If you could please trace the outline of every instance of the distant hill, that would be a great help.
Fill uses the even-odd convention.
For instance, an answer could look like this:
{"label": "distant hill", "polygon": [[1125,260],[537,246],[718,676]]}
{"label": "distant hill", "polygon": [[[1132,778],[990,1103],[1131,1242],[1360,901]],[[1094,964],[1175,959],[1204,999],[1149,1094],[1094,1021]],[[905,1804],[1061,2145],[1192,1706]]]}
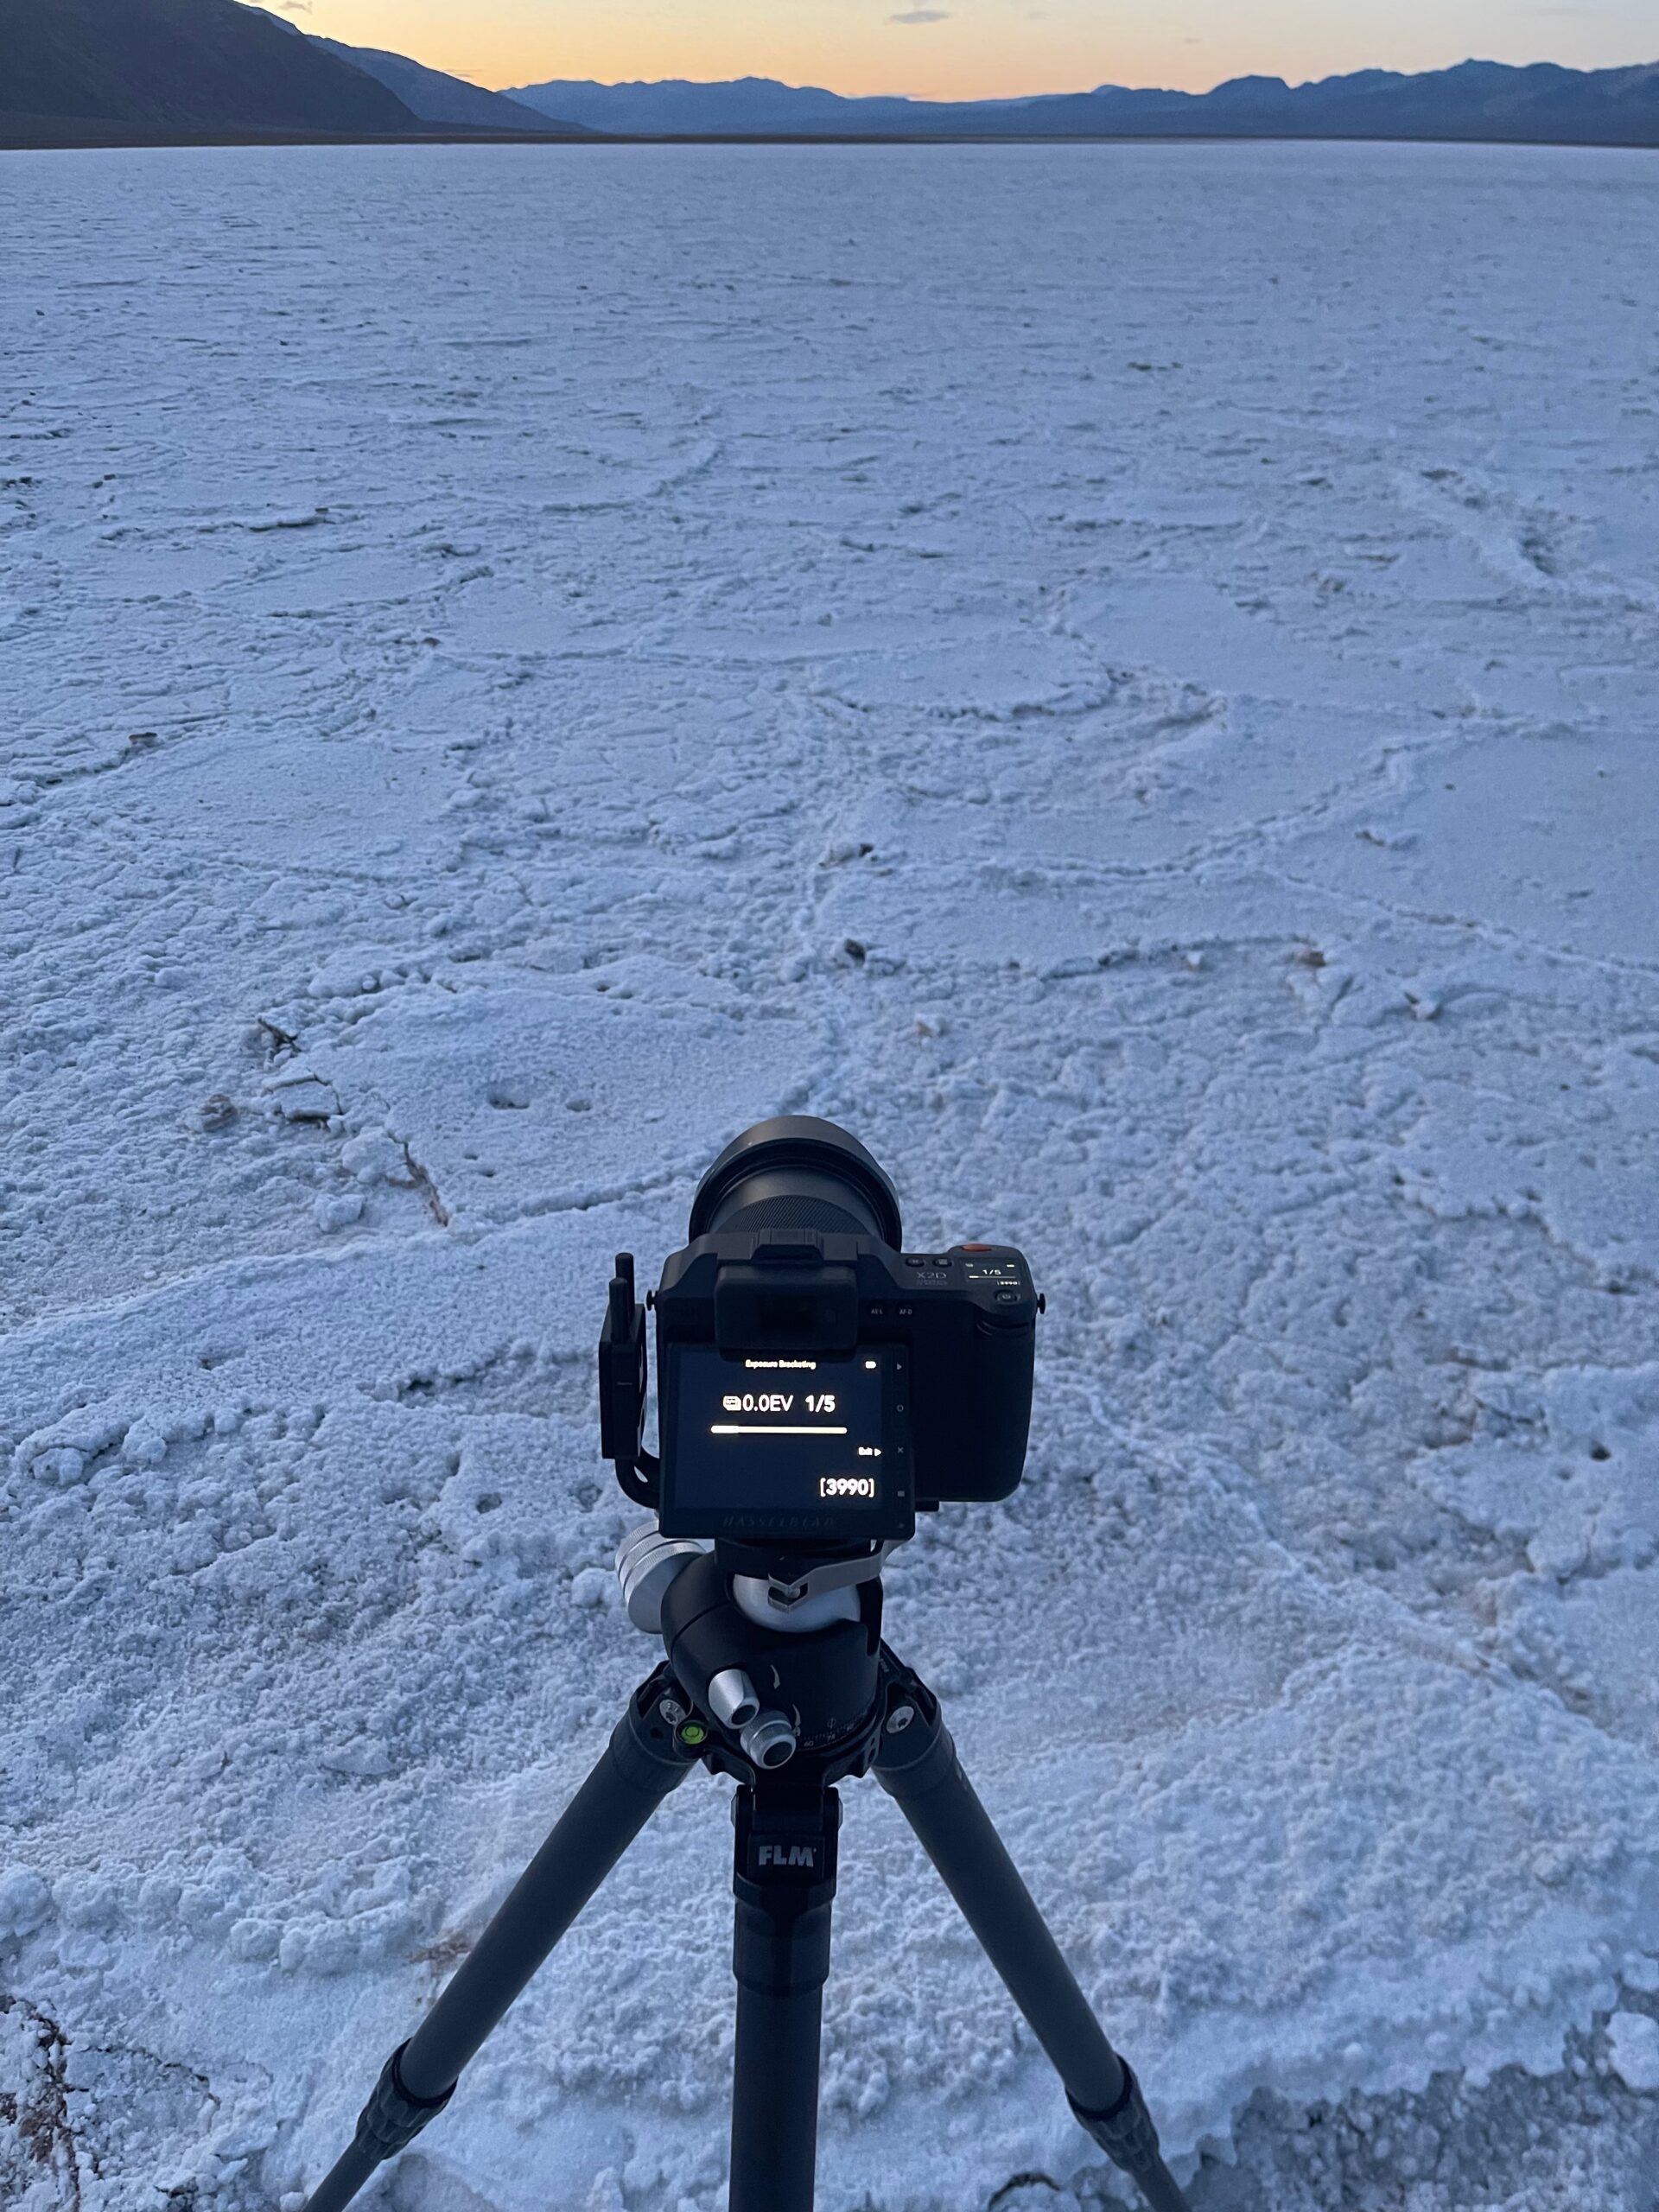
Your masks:
{"label": "distant hill", "polygon": [[514,90],[513,99],[599,130],[647,136],[966,136],[999,138],[1208,137],[1485,140],[1659,145],[1659,63],[1588,73],[1544,64],[1521,67],[1471,60],[1446,70],[1411,76],[1375,69],[1293,86],[1281,78],[1249,77],[1228,81],[1205,94],[1107,86],[1083,93],[959,104],[891,99],[847,99],[817,87],[794,87],[755,77],[711,85],[675,80],[613,85],[559,79]]}
{"label": "distant hill", "polygon": [[798,87],[753,77],[709,84],[677,80],[607,85],[587,80],[555,80],[513,90],[510,97],[518,102],[601,130],[645,135],[811,134],[823,131],[855,133],[872,128],[920,129],[947,111],[900,98],[855,100],[816,87]]}
{"label": "distant hill", "polygon": [[479,129],[569,136],[592,136],[584,126],[563,120],[539,108],[531,107],[391,52],[356,48],[315,35],[308,35],[308,43],[359,69],[391,91],[416,118],[425,122]]}
{"label": "distant hill", "polygon": [[284,25],[233,0],[0,0],[0,133],[29,137],[4,129],[12,119],[42,118],[99,132],[105,126],[137,126],[146,133],[366,134],[410,132],[420,127],[410,108],[381,81],[287,31]]}

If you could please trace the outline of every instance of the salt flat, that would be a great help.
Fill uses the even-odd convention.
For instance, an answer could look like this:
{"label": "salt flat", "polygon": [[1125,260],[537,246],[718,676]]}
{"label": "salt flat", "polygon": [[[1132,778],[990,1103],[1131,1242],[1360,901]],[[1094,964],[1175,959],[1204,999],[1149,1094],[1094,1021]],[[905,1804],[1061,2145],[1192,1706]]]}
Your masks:
{"label": "salt flat", "polygon": [[[800,1109],[845,1121],[890,1167],[916,1248],[980,1233],[1024,1244],[1048,1298],[1028,1478],[1005,1508],[942,1511],[890,1573],[889,1637],[938,1683],[970,1770],[1155,2107],[1200,2211],[1645,2212],[1659,2130],[1644,2023],[1659,2012],[1659,904],[1655,898],[1659,168],[1649,155],[1491,149],[1151,146],[996,149],[398,149],[5,156],[0,533],[0,2195],[23,2212],[271,2209],[321,2177],[378,2069],[560,1808],[652,1654],[616,1608],[607,1562],[632,1518],[596,1459],[590,1359],[612,1252],[672,1249],[699,1169],[748,1120]],[[398,2212],[710,2212],[721,2199],[730,1994],[723,1786],[677,1797],[378,2200]],[[1059,2094],[888,1805],[867,1784],[849,1795],[821,2155],[825,2212],[1065,2212],[1103,2184]]]}

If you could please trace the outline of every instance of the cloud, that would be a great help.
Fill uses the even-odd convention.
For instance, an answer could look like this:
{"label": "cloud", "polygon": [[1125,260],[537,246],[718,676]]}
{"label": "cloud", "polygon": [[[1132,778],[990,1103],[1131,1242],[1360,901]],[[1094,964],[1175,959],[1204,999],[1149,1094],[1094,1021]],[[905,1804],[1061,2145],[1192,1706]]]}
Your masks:
{"label": "cloud", "polygon": [[950,11],[927,8],[918,8],[890,16],[888,19],[892,22],[910,25],[924,25],[948,20]]}
{"label": "cloud", "polygon": [[313,12],[313,0],[274,0],[277,11],[293,14]]}

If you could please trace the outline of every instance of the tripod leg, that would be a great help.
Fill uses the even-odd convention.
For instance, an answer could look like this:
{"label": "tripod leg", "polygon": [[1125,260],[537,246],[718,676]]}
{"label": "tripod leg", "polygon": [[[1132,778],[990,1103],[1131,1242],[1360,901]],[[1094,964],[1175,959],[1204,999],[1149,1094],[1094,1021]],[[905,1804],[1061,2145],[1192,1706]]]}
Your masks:
{"label": "tripod leg", "polygon": [[875,1755],[875,1776],[899,1806],[1065,2084],[1074,2114],[1110,2158],[1135,2180],[1152,2212],[1187,2212],[1185,2198],[1161,2158],[1156,2134],[1135,2076],[1108,2041],[963,1769],[935,1699],[915,1675],[886,1655],[888,1712]]}
{"label": "tripod leg", "polygon": [[811,2212],[814,2199],[823,1989],[828,1974],[840,1805],[834,1789],[785,1790],[761,1783],[740,1789],[734,1808],[736,1834],[734,1967],[738,1989],[728,2212]]}
{"label": "tripod leg", "polygon": [[414,2037],[392,2055],[359,2119],[353,2142],[308,2201],[304,2212],[341,2212],[380,2163],[399,2152],[446,2105],[462,2071],[659,1805],[698,1761],[658,1712],[659,1702],[674,1687],[666,1669],[660,1669],[635,1694],[601,1757]]}

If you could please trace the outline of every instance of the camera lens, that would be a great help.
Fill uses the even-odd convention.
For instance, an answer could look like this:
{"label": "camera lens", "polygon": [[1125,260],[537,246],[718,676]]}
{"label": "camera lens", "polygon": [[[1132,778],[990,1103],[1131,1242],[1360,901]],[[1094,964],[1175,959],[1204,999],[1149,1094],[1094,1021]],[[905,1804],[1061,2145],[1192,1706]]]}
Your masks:
{"label": "camera lens", "polygon": [[726,1147],[702,1179],[691,1207],[689,1234],[694,1238],[719,1230],[815,1230],[873,1236],[895,1249],[902,1245],[901,1216],[893,1184],[869,1153],[849,1134],[827,1121],[808,1116],[784,1116],[756,1124]]}

